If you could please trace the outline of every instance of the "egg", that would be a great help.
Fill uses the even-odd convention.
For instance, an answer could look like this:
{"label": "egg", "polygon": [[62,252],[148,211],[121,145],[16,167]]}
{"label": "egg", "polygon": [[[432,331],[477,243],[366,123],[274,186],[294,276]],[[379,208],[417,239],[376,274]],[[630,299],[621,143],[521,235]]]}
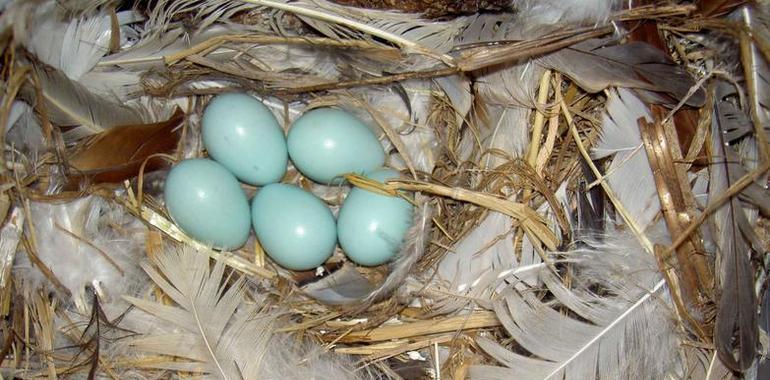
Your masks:
{"label": "egg", "polygon": [[203,112],[202,123],[202,140],[211,158],[224,166],[243,182],[259,186],[280,181],[286,171],[288,156],[285,135],[271,111],[259,101],[248,94],[240,93],[226,93],[217,96],[211,100]]}
{"label": "egg", "polygon": [[[339,212],[337,223],[338,240],[347,257],[352,261],[362,266],[376,266],[390,261],[400,250],[404,242],[406,234],[413,222],[413,206],[403,198],[379,194],[360,188],[354,188],[344,201]],[[400,173],[389,169],[380,169],[366,174],[368,178],[381,182],[398,178]]]}
{"label": "egg", "polygon": [[249,204],[245,194],[236,178],[225,167],[214,161],[207,159],[189,159],[181,162],[171,169],[165,182],[164,195],[165,204],[169,214],[173,220],[185,233],[199,241],[217,248],[228,250],[236,249],[244,245],[248,238],[250,230]]}
{"label": "egg", "polygon": [[267,185],[258,191],[252,202],[252,222],[259,241],[265,251],[276,263],[285,268],[295,270],[311,270],[323,264],[331,255],[336,245],[336,227],[334,217],[325,203],[312,194],[296,186],[278,183]]}
{"label": "egg", "polygon": [[385,153],[375,134],[360,120],[345,111],[331,108],[318,108],[305,113],[293,123],[288,134],[287,143],[290,158],[300,172],[314,181],[323,184],[341,184],[344,180],[341,176],[349,172],[360,173],[372,170],[383,165],[385,160]]}

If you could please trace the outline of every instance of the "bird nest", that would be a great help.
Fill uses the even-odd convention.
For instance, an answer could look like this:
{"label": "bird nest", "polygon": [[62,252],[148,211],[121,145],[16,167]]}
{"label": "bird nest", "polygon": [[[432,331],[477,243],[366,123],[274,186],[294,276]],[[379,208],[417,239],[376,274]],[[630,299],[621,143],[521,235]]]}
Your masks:
{"label": "bird nest", "polygon": [[[299,0],[168,0],[143,2],[42,1],[0,2],[3,97],[0,112],[4,153],[0,167],[2,376],[7,378],[58,377],[117,378],[473,378],[477,379],[710,378],[759,376],[769,342],[757,315],[767,318],[766,298],[769,200],[767,195],[770,37],[768,5],[709,1],[623,6],[616,1],[488,1],[407,2]],[[414,220],[393,262],[373,267],[357,266],[339,249],[316,271],[291,271],[274,264],[254,236],[240,249],[222,252],[195,240],[172,221],[164,205],[163,188],[169,169],[183,160],[208,156],[200,138],[203,109],[214,95],[245,91],[269,107],[285,132],[302,113],[317,107],[339,107],[364,121],[379,138],[390,166],[403,176],[382,184],[351,173],[343,185],[327,186],[313,182],[291,165],[282,181],[308,190],[336,211],[353,188],[409,199],[415,205]],[[260,188],[241,184],[249,198]]]}

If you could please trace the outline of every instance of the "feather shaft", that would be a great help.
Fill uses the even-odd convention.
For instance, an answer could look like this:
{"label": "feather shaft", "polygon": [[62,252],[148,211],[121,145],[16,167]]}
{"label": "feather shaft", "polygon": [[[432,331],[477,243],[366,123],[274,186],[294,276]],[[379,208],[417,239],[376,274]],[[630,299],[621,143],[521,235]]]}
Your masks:
{"label": "feather shaft", "polygon": [[403,37],[363,23],[328,12],[324,12],[317,10],[290,4],[278,1],[266,0],[239,0],[248,3],[255,4],[281,10],[299,15],[313,18],[346,26],[383,39],[389,41],[409,50],[415,51],[440,60],[451,67],[454,66],[452,57],[435,51]]}
{"label": "feather shaft", "polygon": [[637,310],[641,306],[648,302],[650,298],[664,288],[665,280],[660,280],[652,289],[638,300],[631,306],[603,329],[580,349],[551,372],[546,375],[545,379],[549,379],[556,375],[563,370],[574,360],[594,344],[604,337],[607,333],[611,331],[627,317]]}
{"label": "feather shaft", "polygon": [[[759,142],[759,148],[763,162],[764,161],[770,160],[770,144],[768,141],[767,133],[764,129],[760,114],[762,105],[759,100],[759,91],[755,60],[756,56],[752,42],[752,38],[746,30],[742,29],[740,34],[739,41],[741,60],[750,102],[750,113],[753,124],[755,128],[755,135]],[[749,31],[752,27],[752,18],[750,6],[742,8],[742,15]]]}

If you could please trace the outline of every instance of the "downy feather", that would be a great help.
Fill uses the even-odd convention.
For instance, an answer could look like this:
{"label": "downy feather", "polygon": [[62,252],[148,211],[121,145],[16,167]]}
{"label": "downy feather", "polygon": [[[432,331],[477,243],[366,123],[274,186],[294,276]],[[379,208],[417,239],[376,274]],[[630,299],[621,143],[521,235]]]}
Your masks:
{"label": "downy feather", "polygon": [[[144,233],[146,229],[143,224],[120,209],[95,196],[90,196],[63,203],[30,202],[30,217],[34,231],[34,249],[37,256],[69,291],[78,310],[84,313],[89,308],[91,293],[85,288],[92,288],[106,305],[113,303],[118,308],[107,310],[117,312],[121,303],[120,295],[137,290],[146,279],[137,265],[138,260],[143,256]],[[32,265],[27,255],[19,255],[14,269],[16,278],[24,279],[24,283],[34,290],[49,283],[38,269]]]}
{"label": "downy feather", "polygon": [[[555,299],[552,303],[538,298],[532,288],[525,286],[516,278],[510,278],[508,286],[500,292],[495,307],[496,314],[512,338],[524,349],[538,357],[530,357],[510,351],[495,341],[483,338],[477,342],[485,351],[506,367],[473,366],[470,373],[472,379],[516,378],[521,379],[614,379],[619,378],[660,379],[670,370],[677,347],[675,328],[665,297],[666,288],[652,257],[640,246],[632,234],[625,233],[605,237],[604,242],[586,241],[584,246],[559,255],[575,263],[572,288],[567,288],[559,277],[546,267],[541,268],[539,274]],[[559,312],[555,306],[566,307],[582,319]]]}
{"label": "downy feather", "polygon": [[638,118],[643,118],[652,123],[652,118],[646,105],[628,89],[617,89],[609,92],[606,110],[602,117],[602,125],[600,142],[592,150],[592,159],[598,159],[613,156],[612,162],[607,169],[605,177],[607,182],[621,203],[627,210],[632,218],[643,228],[648,226],[660,209],[660,205],[652,172],[642,142],[637,122]]}
{"label": "downy feather", "polygon": [[142,353],[169,356],[167,361],[147,362],[147,368],[179,369],[196,373],[206,378],[231,379],[281,379],[308,378],[332,380],[359,378],[353,371],[345,358],[322,352],[311,344],[273,331],[282,325],[280,308],[267,308],[257,296],[254,303],[247,300],[247,289],[243,278],[229,279],[221,262],[210,265],[208,255],[188,247],[180,248],[171,247],[155,258],[153,266],[148,263],[142,265],[155,284],[173,301],[172,305],[131,297],[126,298],[138,308],[151,316],[158,330],[132,340],[128,343],[131,348]]}

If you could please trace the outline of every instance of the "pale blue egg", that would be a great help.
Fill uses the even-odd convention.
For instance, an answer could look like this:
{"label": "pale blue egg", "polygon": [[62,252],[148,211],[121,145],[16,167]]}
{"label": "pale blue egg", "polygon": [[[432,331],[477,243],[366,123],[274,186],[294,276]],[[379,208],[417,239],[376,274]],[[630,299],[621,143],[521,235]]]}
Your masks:
{"label": "pale blue egg", "polygon": [[247,198],[238,181],[226,168],[214,161],[207,159],[191,159],[183,161],[172,168],[167,177],[164,190],[165,204],[169,214],[176,224],[187,234],[202,243],[218,248],[228,250],[236,249],[244,245],[248,238],[250,229],[249,207]]}
{"label": "pale blue egg", "polygon": [[252,222],[259,241],[267,254],[277,263],[285,268],[295,270],[311,270],[323,264],[332,254],[336,244],[336,229],[334,217],[325,203],[312,194],[296,186],[278,183],[267,185],[258,191],[252,202]]}
{"label": "pale blue egg", "polygon": [[[359,188],[354,188],[345,199],[338,216],[337,227],[339,243],[348,258],[359,265],[372,266],[383,264],[391,260],[400,250],[403,245],[407,233],[413,222],[413,205],[402,198],[378,194]],[[382,182],[400,177],[397,171],[387,169],[381,169],[365,174],[371,179]]]}
{"label": "pale blue egg", "polygon": [[339,184],[344,180],[341,176],[347,173],[361,173],[376,169],[384,164],[385,156],[384,151],[376,136],[363,122],[347,112],[338,109],[328,108],[319,108],[307,112],[294,122],[289,131],[287,140],[289,155],[293,163],[302,174],[317,182],[324,184]]}
{"label": "pale blue egg", "polygon": [[243,182],[259,186],[280,181],[286,171],[288,156],[285,135],[271,111],[259,101],[248,94],[240,93],[226,93],[217,96],[211,100],[204,111],[202,119],[202,140],[210,156],[229,170]]}

